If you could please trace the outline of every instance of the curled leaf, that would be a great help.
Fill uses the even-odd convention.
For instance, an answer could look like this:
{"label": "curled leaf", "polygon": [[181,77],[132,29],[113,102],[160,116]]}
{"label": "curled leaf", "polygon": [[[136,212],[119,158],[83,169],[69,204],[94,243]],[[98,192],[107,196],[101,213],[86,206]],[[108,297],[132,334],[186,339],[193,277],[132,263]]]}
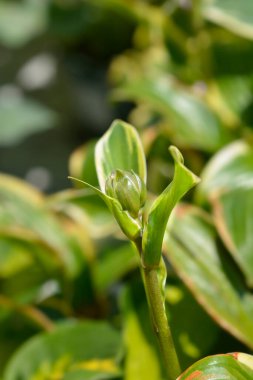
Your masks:
{"label": "curled leaf", "polygon": [[143,240],[143,262],[146,267],[158,266],[161,258],[162,245],[167,222],[172,211],[175,206],[184,195],[188,191],[199,182],[199,178],[196,176],[188,169],[184,165],[183,157],[179,150],[175,146],[171,146],[169,149],[173,157],[175,164],[175,171],[173,180],[160,196],[157,197],[152,206],[148,216],[148,221],[144,229]]}

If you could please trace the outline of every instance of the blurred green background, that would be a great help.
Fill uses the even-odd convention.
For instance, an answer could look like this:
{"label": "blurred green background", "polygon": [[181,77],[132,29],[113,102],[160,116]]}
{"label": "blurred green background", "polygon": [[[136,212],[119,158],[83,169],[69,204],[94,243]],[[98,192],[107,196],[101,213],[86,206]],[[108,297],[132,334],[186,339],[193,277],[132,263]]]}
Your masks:
{"label": "blurred green background", "polygon": [[[132,95],[122,104],[111,100],[110,91],[114,85],[123,84],[124,80],[144,76],[155,79],[166,75],[182,90],[206,101],[233,133],[238,125],[252,124],[252,82],[253,50],[252,3],[248,0],[237,1],[233,0],[169,0],[165,1],[109,0],[18,0],[0,0],[0,170],[22,177],[46,191],[51,192],[68,186],[67,176],[68,172],[67,166],[68,158],[73,149],[88,140],[101,135],[115,117],[126,119],[138,94]],[[145,106],[133,120],[137,124],[150,123]],[[195,113],[196,123],[202,123],[205,110],[186,110]],[[200,134],[199,140],[216,137],[210,133],[202,134],[196,125],[195,132]],[[216,128],[212,120],[206,128]],[[145,99],[140,95],[140,104],[145,103]],[[212,151],[218,147],[214,141]],[[174,109],[181,105],[173,105]]]}
{"label": "blurred green background", "polygon": [[136,19],[131,12],[126,12],[112,2],[80,1],[8,1],[0,1],[0,147],[0,170],[22,177],[48,191],[58,190],[68,186],[67,177],[68,158],[73,149],[91,138],[100,136],[116,116],[125,117],[127,113],[127,107],[119,107],[108,100],[108,89],[107,70],[112,58],[132,46],[133,34],[137,24]]}
{"label": "blurred green background", "polygon": [[[130,353],[124,364],[131,374],[131,360],[138,360],[137,346],[127,335],[141,337],[139,345],[148,348],[151,337],[140,334],[145,327],[147,311],[144,297],[139,284],[138,259],[120,233],[104,204],[85,190],[75,189],[61,191],[73,186],[67,178],[69,174],[97,185],[93,156],[95,140],[104,133],[115,118],[127,120],[138,128],[148,161],[148,188],[153,195],[161,192],[173,177],[173,164],[167,147],[174,143],[182,151],[187,166],[203,179],[201,185],[185,199],[195,206],[181,206],[184,218],[178,218],[174,232],[185,248],[181,251],[172,237],[165,252],[170,286],[166,291],[171,321],[184,368],[199,358],[209,354],[239,350],[251,353],[253,332],[252,260],[253,162],[253,0],[0,0],[0,171],[24,179],[53,197],[42,197],[26,185],[0,175],[0,263],[1,307],[0,374],[11,355],[21,344],[41,329],[48,330],[59,320],[94,318],[110,320],[119,330],[127,330],[125,346]],[[42,322],[35,326],[28,319],[31,311],[42,312]],[[144,361],[140,365],[144,379],[147,370]],[[159,358],[156,353],[153,368],[159,368]],[[139,377],[128,375],[127,379],[134,380]],[[26,379],[13,375],[10,379]]]}

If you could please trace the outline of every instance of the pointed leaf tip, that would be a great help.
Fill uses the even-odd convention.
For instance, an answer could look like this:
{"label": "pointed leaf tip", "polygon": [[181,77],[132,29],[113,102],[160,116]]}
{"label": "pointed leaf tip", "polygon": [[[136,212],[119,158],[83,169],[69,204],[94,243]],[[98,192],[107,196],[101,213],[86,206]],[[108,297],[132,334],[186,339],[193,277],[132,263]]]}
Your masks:
{"label": "pointed leaf tip", "polygon": [[169,150],[174,160],[174,161],[179,163],[184,164],[184,160],[183,156],[177,147],[176,147],[172,145],[169,148]]}
{"label": "pointed leaf tip", "polygon": [[107,131],[96,145],[95,152],[95,160],[97,173],[101,190],[104,191],[106,178],[117,169],[129,171],[133,170],[146,184],[146,159],[141,141],[137,131],[133,126],[120,120],[115,120]]}

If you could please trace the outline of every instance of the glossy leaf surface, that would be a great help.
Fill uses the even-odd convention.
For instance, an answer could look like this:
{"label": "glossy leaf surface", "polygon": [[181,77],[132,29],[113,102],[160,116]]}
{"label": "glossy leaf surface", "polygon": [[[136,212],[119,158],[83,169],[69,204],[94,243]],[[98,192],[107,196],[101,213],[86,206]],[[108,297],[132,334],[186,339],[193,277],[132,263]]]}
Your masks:
{"label": "glossy leaf surface", "polygon": [[253,303],[253,299],[252,295],[246,288],[240,275],[226,255],[218,249],[217,242],[217,236],[214,227],[209,221],[207,215],[195,207],[185,205],[177,208],[174,218],[168,227],[165,243],[166,254],[178,274],[183,280],[201,304],[220,325],[252,348],[253,346],[253,321],[252,317]]}
{"label": "glossy leaf surface", "polygon": [[215,379],[220,380],[249,380],[253,378],[253,369],[243,363],[239,359],[240,355],[244,355],[244,360],[247,355],[252,361],[252,357],[249,355],[235,353],[235,354],[214,355],[203,359],[194,364],[179,377],[178,380],[190,380],[194,379],[199,380],[211,380]]}
{"label": "glossy leaf surface", "polygon": [[253,241],[253,237],[252,233],[253,229],[253,194],[252,189],[249,189],[239,189],[222,194],[213,199],[212,205],[213,203],[214,216],[217,227],[221,237],[237,263],[245,275],[248,284],[251,288],[253,285],[253,257],[252,253]]}
{"label": "glossy leaf surface", "polygon": [[99,141],[96,146],[95,153],[95,160],[98,178],[101,190],[104,191],[106,178],[115,170],[118,169],[130,171],[132,170],[146,183],[146,163],[144,151],[137,131],[130,125],[120,120],[116,120],[105,134]]}
{"label": "glossy leaf surface", "polygon": [[253,286],[252,233],[253,191],[253,152],[250,145],[242,141],[238,141],[225,148],[213,157],[205,169],[202,176],[203,180],[199,187],[199,195],[201,201],[205,197],[210,201],[213,207],[214,219],[219,233],[226,246],[231,253],[246,277],[247,282],[249,286]]}
{"label": "glossy leaf surface", "polygon": [[161,195],[157,197],[150,209],[147,223],[144,229],[143,238],[143,261],[146,266],[155,266],[159,264],[161,256],[163,239],[166,226],[170,215],[173,209],[186,192],[190,190],[193,186],[197,184],[199,180],[191,171],[184,166],[182,155],[177,148],[173,146],[169,148],[175,163],[175,170],[173,180],[169,186],[165,189]]}
{"label": "glossy leaf surface", "polygon": [[223,145],[228,139],[228,135],[212,112],[208,108],[204,103],[188,93],[174,87],[167,78],[160,78],[155,81],[142,79],[126,85],[115,91],[115,98],[124,100],[127,99],[134,100],[138,102],[146,102],[152,109],[161,113],[167,122],[166,130],[174,143],[179,146],[199,148],[208,151],[214,151]]}
{"label": "glossy leaf surface", "polygon": [[198,199],[208,198],[211,199],[213,195],[217,194],[217,192],[227,192],[237,188],[253,188],[253,152],[250,145],[243,141],[235,141],[235,142],[227,146],[218,152],[209,162],[201,175],[201,182],[198,188]]}

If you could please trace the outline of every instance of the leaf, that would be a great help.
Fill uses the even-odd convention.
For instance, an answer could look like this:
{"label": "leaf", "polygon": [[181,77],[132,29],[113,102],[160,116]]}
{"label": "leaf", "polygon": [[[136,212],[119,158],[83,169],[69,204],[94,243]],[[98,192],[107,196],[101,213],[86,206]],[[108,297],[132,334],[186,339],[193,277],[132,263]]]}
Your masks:
{"label": "leaf", "polygon": [[243,141],[235,141],[218,152],[209,162],[201,175],[201,183],[197,190],[197,198],[201,203],[205,198],[210,199],[219,192],[227,192],[235,189],[244,188],[253,188],[253,151],[250,145]]}
{"label": "leaf", "polygon": [[129,213],[123,210],[122,207],[117,199],[112,198],[97,188],[81,180],[72,177],[68,177],[71,179],[82,183],[83,185],[88,187],[102,199],[103,199],[107,206],[114,216],[125,235],[131,240],[134,240],[139,236],[140,232],[140,226],[137,220],[133,219],[129,214]]}
{"label": "leaf", "polygon": [[198,301],[215,320],[220,325],[251,348],[253,348],[253,296],[247,289],[240,275],[229,259],[226,254],[218,250],[217,243],[217,237],[214,227],[209,221],[207,215],[198,208],[191,206],[182,205],[176,209],[175,217],[168,226],[165,241],[164,247],[166,255],[169,260],[178,274],[193,293]]}
{"label": "leaf", "polygon": [[103,200],[94,193],[88,189],[68,189],[68,190],[57,193],[47,198],[47,205],[56,212],[60,212],[67,216],[83,227],[83,229],[87,231],[89,236],[95,238],[101,238],[118,232],[117,226],[111,213]]}
{"label": "leaf", "polygon": [[[1,122],[0,137],[0,145],[5,146],[18,143],[31,134],[43,131],[51,128],[55,125],[57,117],[55,113],[44,106],[38,103],[24,98],[16,99],[10,95],[1,94],[2,100],[0,97],[0,118]],[[1,7],[0,12],[1,14]]]}
{"label": "leaf", "polygon": [[[36,379],[36,374],[41,376],[39,379],[47,380],[49,375],[53,377],[54,373],[60,380],[65,378],[70,379],[81,378],[74,375],[76,371],[83,374],[82,380],[88,379],[93,380],[106,378],[110,379],[119,375],[119,370],[115,360],[121,347],[121,339],[118,333],[105,322],[99,322],[87,321],[77,323],[71,322],[60,324],[50,333],[41,334],[26,342],[14,355],[7,365],[4,375],[5,380],[19,380]],[[97,372],[103,376],[97,376]]]}
{"label": "leaf", "polygon": [[165,127],[171,139],[175,145],[186,147],[192,147],[212,152],[218,149],[226,143],[230,139],[229,135],[209,108],[203,102],[192,95],[175,87],[167,78],[162,77],[152,81],[151,79],[142,79],[131,82],[115,90],[112,96],[117,100],[133,100],[139,103],[147,103],[153,111],[158,112],[165,118],[166,123]]}
{"label": "leaf", "polygon": [[170,150],[175,163],[175,171],[173,180],[160,196],[158,196],[152,205],[148,215],[148,221],[144,228],[143,237],[143,263],[147,266],[156,266],[159,264],[161,256],[163,239],[166,227],[170,214],[175,206],[187,191],[188,191],[199,182],[199,179],[188,169],[183,165],[183,157],[177,148],[171,145]]}
{"label": "leaf", "polygon": [[3,233],[18,236],[25,232],[23,238],[26,238],[37,241],[42,242],[57,259],[59,264],[67,275],[73,276],[80,271],[80,253],[84,248],[77,249],[75,240],[71,238],[64,231],[63,226],[58,220],[55,215],[47,210],[45,206],[45,202],[43,196],[35,189],[28,185],[24,182],[13,177],[5,175],[0,175],[0,230]]}
{"label": "leaf", "polygon": [[[39,242],[30,242],[24,239],[26,238],[20,239],[11,237],[1,236],[0,239],[0,259],[1,269],[0,273],[1,287],[1,294],[10,298],[12,303],[13,300],[18,304],[28,303],[38,299],[44,284],[49,280],[54,281],[57,292],[59,288],[57,278],[60,272],[59,264],[52,255],[52,251]],[[7,304],[6,309],[13,308]]]}
{"label": "leaf", "polygon": [[214,219],[218,230],[221,237],[245,276],[248,286],[253,287],[253,257],[252,253],[253,241],[253,237],[252,233],[253,229],[253,194],[252,189],[245,188],[247,189],[238,189],[222,194],[217,195],[217,197],[213,198],[212,202],[214,213]]}
{"label": "leaf", "polygon": [[38,329],[32,324],[30,320],[20,313],[16,312],[8,313],[1,306],[0,313],[0,318],[1,322],[0,325],[0,378],[3,379],[3,371],[8,361],[13,354],[24,342],[26,340],[36,333],[38,333]]}
{"label": "leaf", "polygon": [[246,38],[253,39],[253,5],[251,0],[240,0],[239,2],[236,0],[205,0],[203,3],[203,11],[204,17],[213,22],[229,30],[234,33]]}
{"label": "leaf", "polygon": [[[247,356],[252,362],[252,356],[244,354],[238,353],[232,354],[225,354],[210,356],[203,359],[194,364],[180,376],[177,380],[215,380],[213,379],[222,380],[249,380],[253,378],[253,373],[252,366],[250,367],[244,363]],[[240,359],[241,355],[244,358],[242,363]]]}
{"label": "leaf", "polygon": [[110,247],[105,247],[99,255],[99,259],[93,272],[95,285],[98,292],[102,293],[111,286],[121,279],[122,277],[138,267],[139,262],[139,258],[137,254],[136,249],[130,242],[118,244],[116,246],[112,245],[112,241],[110,240]]}
{"label": "leaf", "polygon": [[203,201],[206,197],[213,206],[214,219],[219,233],[226,246],[245,275],[248,286],[253,286],[253,273],[252,269],[253,265],[252,254],[252,228],[253,196],[253,152],[251,146],[242,141],[237,141],[226,147],[213,157],[206,167],[203,173],[198,196],[199,201]]}
{"label": "leaf", "polygon": [[114,170],[118,169],[130,171],[133,170],[146,184],[146,163],[144,151],[137,131],[130,125],[120,120],[115,120],[109,129],[101,139],[97,143],[95,151],[95,160],[98,178],[101,190],[104,192],[106,179]]}
{"label": "leaf", "polygon": [[24,268],[30,265],[33,260],[30,254],[28,253],[29,249],[26,244],[23,244],[19,241],[15,239],[11,239],[10,237],[0,236],[0,278],[6,278],[15,274]]}
{"label": "leaf", "polygon": [[209,84],[207,92],[207,99],[212,108],[214,109],[224,123],[233,129],[242,123],[241,117],[243,112],[245,111],[252,101],[252,95],[250,78],[247,76],[230,75],[232,76],[222,76]]}
{"label": "leaf", "polygon": [[78,178],[94,186],[98,186],[98,182],[95,165],[95,141],[91,141],[77,149],[70,157],[70,175],[73,177]]}
{"label": "leaf", "polygon": [[95,370],[91,372],[86,370],[75,370],[77,371],[72,371],[64,375],[64,379],[62,380],[104,380],[121,379],[121,375],[120,377],[118,373],[111,373],[107,371],[105,372],[99,371],[95,371]]}

